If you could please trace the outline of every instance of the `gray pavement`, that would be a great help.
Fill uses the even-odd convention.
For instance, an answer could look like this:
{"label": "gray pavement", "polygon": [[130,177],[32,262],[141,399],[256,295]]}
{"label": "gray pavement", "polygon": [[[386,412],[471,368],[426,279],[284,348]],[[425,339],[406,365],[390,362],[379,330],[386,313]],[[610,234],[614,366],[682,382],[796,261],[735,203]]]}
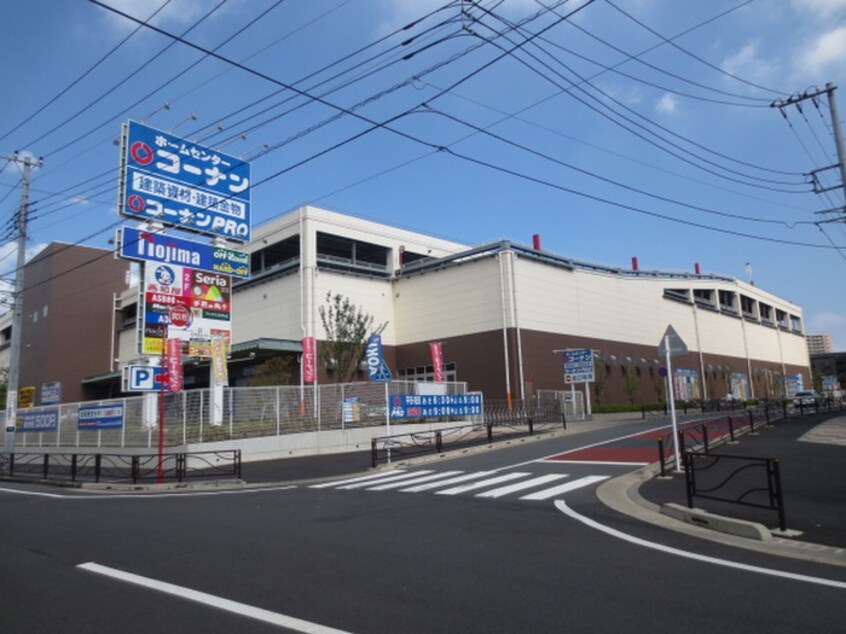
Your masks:
{"label": "gray pavement", "polygon": [[[822,414],[791,418],[738,438],[738,443],[726,444],[711,450],[716,453],[779,459],[786,510],[787,527],[792,537],[776,537],[770,546],[773,551],[796,548],[813,550],[816,544],[823,550],[836,553],[838,558],[846,552],[846,417],[829,414]],[[371,468],[370,452],[328,454],[243,464],[243,479],[250,485],[323,479],[365,472]],[[654,467],[645,469],[626,485],[635,493],[631,497],[641,506],[622,505],[617,509],[635,515],[652,515],[654,520],[659,507],[666,503],[686,504],[685,482],[683,473],[660,479]],[[774,511],[734,505],[694,498],[694,505],[707,511],[732,518],[759,523],[768,528],[776,528],[779,519]],[[657,521],[673,528],[673,520]]]}
{"label": "gray pavement", "polygon": [[[846,418],[820,414],[793,418],[760,429],[759,433],[739,437],[737,443],[727,444],[712,449],[712,453],[763,458],[778,458],[780,465],[787,529],[801,533],[792,539],[846,549]],[[687,504],[684,474],[678,474],[668,478],[653,477],[639,486],[639,494],[646,500],[660,506],[665,503]],[[760,523],[769,528],[777,527],[778,517],[774,511],[730,504],[694,497],[694,506],[713,513]],[[757,476],[759,486],[764,484],[760,472]]]}

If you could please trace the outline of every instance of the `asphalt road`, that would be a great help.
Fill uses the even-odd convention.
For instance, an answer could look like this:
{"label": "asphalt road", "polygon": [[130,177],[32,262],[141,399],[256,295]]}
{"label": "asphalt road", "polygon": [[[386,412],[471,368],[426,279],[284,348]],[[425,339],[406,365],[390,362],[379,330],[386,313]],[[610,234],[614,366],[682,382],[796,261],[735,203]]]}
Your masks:
{"label": "asphalt road", "polygon": [[[600,505],[594,492],[601,480],[633,469],[628,465],[576,464],[537,460],[569,449],[646,427],[635,424],[417,466],[368,481],[346,482],[346,478],[257,490],[140,495],[103,495],[8,484],[0,486],[0,631],[31,632],[195,632],[344,631],[360,633],[399,632],[841,632],[846,621],[846,568],[772,556],[701,540],[637,521]],[[577,481],[584,485],[543,499],[520,499]],[[503,480],[473,489],[466,487],[494,477]],[[434,486],[439,482],[467,476],[464,481]]]}

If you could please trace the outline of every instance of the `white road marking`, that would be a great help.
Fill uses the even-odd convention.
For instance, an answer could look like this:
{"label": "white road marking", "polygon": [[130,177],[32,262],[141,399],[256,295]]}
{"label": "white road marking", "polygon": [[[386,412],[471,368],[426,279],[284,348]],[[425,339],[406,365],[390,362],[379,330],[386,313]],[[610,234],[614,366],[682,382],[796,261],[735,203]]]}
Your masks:
{"label": "white road marking", "polygon": [[93,562],[89,562],[76,566],[83,570],[147,588],[206,605],[211,607],[300,632],[310,634],[348,634],[347,632],[253,606],[203,592],[104,566]]}
{"label": "white road marking", "polygon": [[846,582],[816,577],[756,566],[708,556],[690,552],[645,540],[625,533],[597,522],[572,510],[562,499],[554,502],[556,508],[566,515],[590,527],[622,540],[641,546],[674,555],[698,561],[755,573],[821,585],[841,589],[846,589]]}
{"label": "white road marking", "polygon": [[556,460],[543,459],[536,461],[545,464],[573,464],[586,465],[619,466],[645,466],[651,463],[646,462],[631,462],[609,461],[596,461],[574,460]]}
{"label": "white road marking", "polygon": [[532,475],[533,474],[522,472],[512,472],[482,481],[464,485],[441,491],[437,491],[436,494],[441,495],[455,495],[472,490],[483,488],[518,478]]}
{"label": "white road marking", "polygon": [[513,484],[501,487],[475,495],[476,497],[483,498],[498,498],[509,494],[538,486],[550,482],[568,477],[568,474],[547,474]]}
{"label": "white road marking", "polygon": [[410,492],[414,493],[433,489],[458,483],[477,478],[486,477],[496,472],[493,471],[480,471],[451,478],[441,481],[401,489],[401,492]]}
{"label": "white road marking", "polygon": [[[461,471],[446,471],[433,473],[409,480],[405,480],[398,482],[393,482],[386,484],[382,484],[367,488],[368,491],[378,491],[387,490],[404,487],[410,484],[416,484],[444,478],[462,473]],[[442,482],[438,482],[437,485],[442,485]],[[419,474],[423,472],[415,472]]]}
{"label": "white road marking", "polygon": [[551,487],[535,493],[520,497],[519,500],[546,500],[559,495],[608,479],[611,476],[587,476],[553,487]]}
{"label": "white road marking", "polygon": [[377,480],[393,473],[404,473],[403,469],[390,472],[374,474],[336,481],[332,481],[313,485],[310,485],[309,488],[327,488],[345,484],[373,480]]}
{"label": "white road marking", "polygon": [[375,483],[382,483],[410,479],[416,476],[422,475],[427,473],[431,473],[431,470],[420,470],[422,471],[410,472],[406,472],[383,477],[377,481],[359,482],[353,484],[349,484],[337,487],[339,489],[343,489],[347,490],[352,489],[368,487]]}

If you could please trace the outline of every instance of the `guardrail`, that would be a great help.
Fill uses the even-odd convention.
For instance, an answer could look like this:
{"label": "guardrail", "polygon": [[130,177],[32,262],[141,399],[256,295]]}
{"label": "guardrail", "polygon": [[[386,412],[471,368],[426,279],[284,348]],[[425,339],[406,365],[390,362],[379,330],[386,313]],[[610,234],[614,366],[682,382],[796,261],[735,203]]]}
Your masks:
{"label": "guardrail", "polygon": [[[9,453],[7,474],[11,477],[28,478],[51,481],[129,483],[137,484],[146,481],[157,482],[159,469],[159,454],[56,453],[27,453]],[[178,452],[161,454],[163,480],[183,482],[190,479],[212,479],[229,478],[240,479],[242,471],[241,450],[230,450],[199,452]]]}
{"label": "guardrail", "polygon": [[[778,458],[767,458],[686,451],[683,456],[686,485],[687,505],[692,509],[694,497],[751,507],[777,511],[780,531],[786,530],[786,518],[780,471],[780,464]],[[712,475],[712,481],[706,484],[701,482],[703,476]],[[723,463],[742,463],[734,468],[728,467]],[[766,481],[761,483],[761,477],[755,478],[762,470]],[[752,482],[743,478],[752,473]],[[756,496],[760,501],[749,500]]]}
{"label": "guardrail", "polygon": [[523,436],[532,436],[538,431],[546,431],[556,428],[567,428],[566,418],[557,407],[516,402],[509,406],[503,403],[485,404],[484,413],[485,423],[478,422],[435,430],[376,437],[371,439],[371,461],[374,469],[380,461],[390,462],[396,459],[403,459],[429,453],[440,453],[446,449],[453,450],[473,446],[482,445]]}
{"label": "guardrail", "polygon": [[741,435],[755,432],[758,427],[772,424],[780,412],[786,418],[787,412],[785,407],[766,404],[760,407],[741,410],[732,410],[727,416],[697,423],[679,424],[677,438],[670,432],[657,436],[659,466],[661,477],[666,476],[666,465],[674,459],[674,440],[678,445],[680,456],[689,448],[701,450],[707,453],[710,449],[728,442],[734,442]]}

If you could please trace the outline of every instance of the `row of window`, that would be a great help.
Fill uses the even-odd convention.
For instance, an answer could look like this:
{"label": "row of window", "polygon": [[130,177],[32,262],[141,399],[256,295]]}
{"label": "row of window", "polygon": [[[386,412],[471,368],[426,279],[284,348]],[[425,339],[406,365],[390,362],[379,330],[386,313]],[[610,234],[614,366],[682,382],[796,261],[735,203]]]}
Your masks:
{"label": "row of window", "polygon": [[[430,382],[434,381],[434,367],[431,365],[399,369],[397,372],[398,378],[407,380],[422,381],[426,381]],[[444,363],[445,381],[450,382],[458,381],[455,363]]]}
{"label": "row of window", "polygon": [[[317,231],[316,241],[317,262],[324,267],[344,270],[353,270],[378,275],[389,275],[390,255],[391,249],[385,246]],[[280,267],[288,262],[296,260],[300,257],[300,235],[294,235],[275,243],[269,244],[251,254],[251,269],[254,275]],[[423,259],[429,256],[409,251],[400,246],[401,260],[403,265]]]}
{"label": "row of window", "polygon": [[798,333],[802,332],[801,318],[742,294],[733,291],[720,289],[690,289],[668,288],[664,290],[664,298],[695,305],[702,308],[780,328]]}

